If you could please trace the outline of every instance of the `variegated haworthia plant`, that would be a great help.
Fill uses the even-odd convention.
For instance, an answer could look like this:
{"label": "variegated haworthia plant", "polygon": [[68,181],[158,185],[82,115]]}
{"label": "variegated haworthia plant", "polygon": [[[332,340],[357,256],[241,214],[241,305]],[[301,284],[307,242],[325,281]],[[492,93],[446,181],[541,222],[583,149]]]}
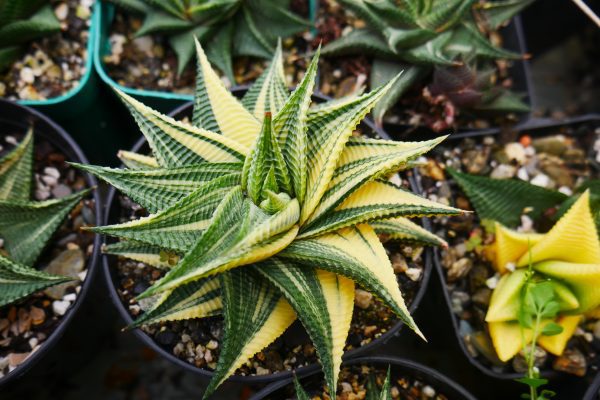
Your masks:
{"label": "variegated haworthia plant", "polygon": [[32,267],[56,230],[61,224],[70,211],[90,190],[85,190],[61,199],[55,199],[43,201],[30,201],[33,182],[33,129],[30,130],[19,144],[0,159],[0,237],[3,241],[3,245],[0,249],[0,306],[14,302],[42,289],[71,280],[67,277],[49,274]]}
{"label": "variegated haworthia plant", "polygon": [[144,23],[136,33],[137,37],[155,33],[168,35],[171,48],[175,51],[178,61],[178,70],[180,74],[194,55],[194,35],[207,47],[207,58],[215,65],[234,83],[235,81],[232,64],[232,56],[249,56],[267,59],[272,57],[279,37],[284,38],[306,29],[310,23],[289,10],[290,0],[113,0],[108,0],[125,9],[144,16]]}
{"label": "variegated haworthia plant", "polygon": [[[375,376],[372,372],[367,381],[365,397],[366,400],[392,400],[390,372],[390,367],[388,366],[387,374],[380,389],[377,385]],[[296,376],[294,376],[294,387],[296,392],[297,400],[311,400],[311,398],[301,385]]]}
{"label": "variegated haworthia plant", "polygon": [[394,234],[429,239],[433,236],[403,217],[458,214],[459,210],[424,199],[389,182],[386,177],[405,168],[414,159],[437,145],[443,138],[422,142],[402,142],[352,137],[355,128],[394,82],[362,96],[310,107],[318,61],[318,52],[297,89],[290,95],[285,85],[280,47],[266,71],[240,101],[225,89],[198,42],[198,71],[192,123],[179,122],[150,109],[128,95],[118,92],[146,137],[153,156],[120,153],[129,169],[80,166],[116,187],[151,212],[149,216],[122,224],[93,228],[95,232],[125,239],[107,246],[105,252],[132,258],[167,270],[166,274],[137,298],[155,301],[153,306],[135,322],[135,326],[169,320],[199,318],[222,313],[225,329],[216,371],[205,395],[209,395],[236,369],[282,334],[297,317],[301,321],[315,346],[329,386],[334,389],[353,310],[355,283],[375,294],[411,328],[419,332],[404,303],[390,262],[372,224],[385,223],[376,228]]}
{"label": "variegated haworthia plant", "polygon": [[377,123],[381,123],[384,115],[408,89],[434,71],[434,84],[431,89],[457,99],[457,91],[461,93],[462,104],[455,105],[476,110],[511,112],[521,112],[529,110],[518,96],[499,87],[491,85],[491,73],[476,74],[474,68],[461,67],[467,59],[483,60],[508,59],[518,59],[523,56],[495,46],[480,30],[479,25],[483,23],[488,29],[496,30],[534,0],[510,0],[487,2],[466,0],[335,0],[366,22],[366,27],[355,29],[324,47],[323,54],[329,56],[367,54],[374,57],[370,78],[371,86],[376,87],[402,72],[390,89],[389,95],[374,108],[374,116]]}
{"label": "variegated haworthia plant", "polygon": [[59,32],[61,27],[48,0],[0,0],[0,71],[12,64],[19,56],[23,49],[23,45],[32,40]]}

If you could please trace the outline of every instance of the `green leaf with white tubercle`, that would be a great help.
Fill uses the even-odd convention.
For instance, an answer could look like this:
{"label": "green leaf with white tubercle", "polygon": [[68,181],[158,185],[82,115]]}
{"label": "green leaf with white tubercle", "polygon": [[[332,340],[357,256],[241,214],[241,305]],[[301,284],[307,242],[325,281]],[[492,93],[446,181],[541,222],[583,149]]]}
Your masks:
{"label": "green leaf with white tubercle", "polygon": [[26,201],[30,199],[32,182],[33,164],[33,128],[30,128],[22,141],[12,150],[0,159],[0,200]]}

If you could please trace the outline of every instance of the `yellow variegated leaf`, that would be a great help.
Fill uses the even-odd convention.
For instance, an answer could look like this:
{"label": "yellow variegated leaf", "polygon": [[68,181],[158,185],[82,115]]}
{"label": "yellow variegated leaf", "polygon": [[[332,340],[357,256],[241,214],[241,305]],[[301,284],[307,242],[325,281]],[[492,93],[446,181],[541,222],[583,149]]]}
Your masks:
{"label": "yellow variegated leaf", "polygon": [[559,316],[555,322],[563,328],[562,332],[556,335],[548,336],[543,335],[538,338],[538,344],[546,350],[551,353],[558,356],[561,356],[569,340],[575,332],[582,318],[579,314],[576,316]]}
{"label": "yellow variegated leaf", "polygon": [[[531,262],[535,263],[546,260],[557,260],[574,263],[591,264],[600,265],[600,242],[589,204],[589,190],[586,190],[569,210],[554,226],[539,243],[531,248]],[[517,266],[524,266],[529,264],[529,253],[520,256]]]}
{"label": "yellow variegated leaf", "polygon": [[248,111],[244,108],[240,101],[236,99],[224,85],[221,80],[211,66],[199,42],[196,39],[196,45],[198,60],[198,67],[193,121],[194,125],[218,133],[235,142],[246,149],[242,154],[246,154],[248,149],[253,145],[261,127],[260,122]]}
{"label": "yellow variegated leaf", "polygon": [[168,252],[160,248],[160,247],[130,240],[124,240],[116,243],[103,246],[102,251],[105,254],[115,255],[135,260],[157,268],[166,269],[172,268],[179,261],[179,256],[172,252]]}
{"label": "yellow variegated leaf", "polygon": [[529,233],[521,233],[505,227],[496,221],[495,226],[495,241],[492,248],[493,254],[495,255],[494,266],[498,272],[502,274],[508,272],[506,266],[509,262],[515,264],[523,255],[527,255],[530,247],[535,246],[545,236],[541,234]]}
{"label": "yellow variegated leaf", "polygon": [[600,306],[600,264],[583,264],[558,261],[545,261],[533,265],[534,270],[549,277],[554,278],[566,284],[576,296],[579,302],[579,307],[572,312],[584,313]]}
{"label": "yellow variegated leaf", "polygon": [[410,241],[414,241],[425,244],[444,247],[448,247],[448,244],[444,240],[417,224],[406,218],[400,217],[375,221],[369,223],[378,235],[384,235],[391,239]]}
{"label": "yellow variegated leaf", "polygon": [[457,215],[463,211],[458,209],[428,200],[411,192],[401,189],[391,183],[382,181],[373,181],[363,185],[351,195],[334,210],[323,215],[323,216],[302,228],[299,238],[311,237],[353,225],[400,216],[409,217],[440,215]]}
{"label": "yellow variegated leaf", "polygon": [[511,273],[503,276],[498,283],[492,294],[489,307],[486,316],[486,321],[490,323],[492,322],[513,321],[517,320],[518,313],[521,303],[521,292],[526,281],[528,271],[523,269],[518,269]]}
{"label": "yellow variegated leaf", "polygon": [[500,360],[506,362],[513,358],[522,349],[523,343],[523,339],[525,339],[525,344],[531,343],[533,336],[533,332],[529,329],[522,330],[518,322],[511,321],[509,322],[489,322],[488,325],[490,335],[493,345]]}
{"label": "yellow variegated leaf", "polygon": [[158,161],[153,157],[148,156],[128,151],[120,150],[117,154],[117,156],[123,163],[127,168],[134,169],[155,168],[159,167]]}
{"label": "yellow variegated leaf", "polygon": [[147,140],[159,164],[164,167],[175,167],[204,162],[242,162],[248,151],[248,147],[234,140],[214,132],[199,128],[193,126],[164,115],[146,106],[134,98],[120,91],[115,89],[136,120]]}

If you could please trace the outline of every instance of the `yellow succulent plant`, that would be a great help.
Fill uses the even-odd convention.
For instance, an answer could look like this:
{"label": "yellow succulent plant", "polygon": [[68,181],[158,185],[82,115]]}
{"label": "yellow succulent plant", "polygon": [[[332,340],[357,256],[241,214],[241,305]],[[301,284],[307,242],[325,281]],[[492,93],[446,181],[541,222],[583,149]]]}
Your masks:
{"label": "yellow succulent plant", "polygon": [[560,309],[555,319],[545,319],[542,324],[556,323],[562,327],[562,332],[556,335],[548,336],[541,335],[537,339],[537,344],[552,354],[561,355],[584,315],[595,311],[600,305],[600,243],[589,201],[589,191],[586,191],[548,233],[544,234],[521,233],[507,228],[496,222],[496,240],[488,249],[495,268],[502,276],[492,294],[486,320],[492,341],[500,360],[507,361],[516,355],[523,347],[532,342],[533,332],[529,329],[523,329],[518,322],[518,313],[523,300],[521,293],[526,281],[530,262],[535,279],[548,281],[552,284]]}

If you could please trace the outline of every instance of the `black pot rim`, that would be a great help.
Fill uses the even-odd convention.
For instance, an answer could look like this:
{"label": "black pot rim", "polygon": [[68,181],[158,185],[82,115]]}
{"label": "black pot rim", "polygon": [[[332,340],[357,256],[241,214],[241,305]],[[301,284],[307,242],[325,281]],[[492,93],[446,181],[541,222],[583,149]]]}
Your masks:
{"label": "black pot rim", "polygon": [[[160,346],[148,335],[138,328],[137,328],[132,330],[137,337],[150,348],[171,362],[190,372],[207,377],[212,377],[214,373],[208,370],[196,367],[189,363],[178,358]],[[128,325],[133,324],[133,319],[119,297],[114,283],[108,255],[102,255],[102,263],[104,276],[109,289],[109,295],[114,305],[117,309],[123,321]],[[367,344],[358,348],[352,349],[344,353],[343,360],[349,360],[374,348],[385,344],[400,332],[404,324],[399,321],[386,332],[378,338]],[[409,308],[412,314],[416,311],[424,295],[432,273],[433,265],[433,253],[428,246],[424,251],[424,265],[423,274],[420,286]],[[267,383],[291,377],[294,373],[290,371],[280,371],[266,375],[233,375],[229,378],[229,382],[258,383],[256,384]],[[110,209],[115,200],[116,189],[112,186],[106,198],[104,218],[104,224],[109,224]],[[378,135],[383,139],[390,139],[386,133],[375,126],[373,122],[366,118],[362,121]],[[297,368],[296,373],[304,374],[320,370],[320,365],[317,363]],[[169,116],[173,117],[187,111],[194,103],[189,102],[172,110]],[[133,153],[139,151],[147,142],[143,135],[132,148]],[[239,86],[232,89],[233,93],[241,93],[247,90],[247,86]],[[325,100],[330,99],[322,94],[314,93],[314,98]],[[414,189],[414,183],[411,178],[411,185]]]}
{"label": "black pot rim", "polygon": [[[77,296],[76,300],[68,309],[56,328],[34,353],[15,369],[0,379],[0,387],[16,380],[24,375],[49,352],[58,343],[71,321],[77,313],[91,289],[97,272],[97,261],[100,254],[100,248],[101,242],[100,237],[96,235],[93,242],[93,250],[87,261],[86,277]],[[20,114],[25,114],[17,124],[26,127],[28,118],[35,121],[34,135],[41,137],[50,142],[63,154],[73,161],[84,164],[89,164],[88,160],[79,146],[65,130],[49,118],[34,109],[0,98],[0,109],[9,109],[10,113],[16,117]],[[102,202],[97,189],[92,192],[95,204],[94,208],[96,221],[103,221]],[[94,176],[83,172],[88,187],[96,188],[98,184]]]}
{"label": "black pot rim", "polygon": [[586,391],[584,395],[582,400],[596,400],[599,398],[600,386],[600,373],[597,373],[597,374],[593,381]]}
{"label": "black pot rim", "polygon": [[[466,400],[477,400],[474,396],[464,388],[456,382],[438,371],[420,363],[404,358],[389,356],[369,356],[367,357],[359,357],[343,362],[342,367],[360,364],[390,365],[417,371],[433,378],[432,380],[447,386],[451,390],[463,397]],[[288,379],[274,383],[268,386],[251,396],[249,400],[260,400],[293,382],[293,377]],[[318,371],[310,373],[298,375],[299,380],[322,372]]]}
{"label": "black pot rim", "polygon": [[[465,342],[461,336],[459,330],[459,320],[452,311],[452,303],[445,279],[445,274],[440,259],[440,253],[439,249],[434,249],[434,266],[441,285],[443,294],[452,323],[454,332],[459,345],[470,364],[486,375],[501,380],[511,380],[522,378],[524,375],[514,372],[498,372],[493,370],[478,360],[469,353]],[[558,122],[547,120],[532,121],[519,127],[515,127],[515,131],[522,133],[529,130],[543,130],[576,124],[582,124],[600,121],[600,114],[587,114]],[[478,132],[470,132],[460,135],[453,135],[447,140],[450,142],[457,142],[466,138],[479,138],[485,136],[490,136],[489,132],[484,133]],[[546,378],[550,379],[562,376],[570,376],[566,373],[554,370],[542,370],[541,375]],[[418,190],[422,191],[419,174],[415,173]],[[599,374],[598,387],[600,387],[600,376]],[[593,161],[593,166],[598,167]]]}

